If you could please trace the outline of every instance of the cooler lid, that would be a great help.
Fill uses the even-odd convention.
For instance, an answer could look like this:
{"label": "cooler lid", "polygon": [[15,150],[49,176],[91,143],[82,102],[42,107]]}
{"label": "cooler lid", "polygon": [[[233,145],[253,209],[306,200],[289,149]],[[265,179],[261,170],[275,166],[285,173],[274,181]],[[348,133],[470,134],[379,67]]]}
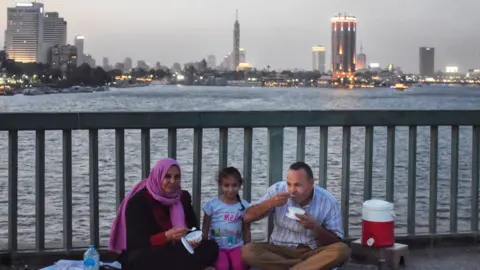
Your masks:
{"label": "cooler lid", "polygon": [[368,200],[363,203],[363,207],[364,209],[375,210],[392,210],[393,208],[393,204],[387,201],[375,199],[370,199],[372,200]]}

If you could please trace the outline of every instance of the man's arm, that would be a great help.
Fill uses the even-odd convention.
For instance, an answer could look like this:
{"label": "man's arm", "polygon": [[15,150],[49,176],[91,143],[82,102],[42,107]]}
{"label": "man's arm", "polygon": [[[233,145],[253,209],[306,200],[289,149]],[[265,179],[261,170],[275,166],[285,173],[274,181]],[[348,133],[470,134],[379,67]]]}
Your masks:
{"label": "man's arm", "polygon": [[278,192],[277,190],[273,191],[271,190],[277,187],[273,185],[268,191],[266,195],[265,195],[255,204],[249,207],[246,211],[244,218],[244,222],[251,223],[261,219],[267,216],[275,207],[279,207],[284,205],[288,200],[290,193],[286,192]]}
{"label": "man's arm", "polygon": [[339,201],[334,201],[323,223],[324,224],[318,224],[315,229],[318,241],[320,241],[325,245],[336,243],[342,241],[344,235],[342,218]]}
{"label": "man's arm", "polygon": [[[269,214],[273,207],[273,203],[272,203],[270,198],[267,199],[262,197],[263,201],[262,201],[258,204],[250,206],[246,211],[244,217],[244,222],[248,223],[252,223],[263,218]],[[268,197],[267,193],[264,197]]]}
{"label": "man's arm", "polygon": [[317,225],[314,229],[314,232],[315,230],[317,240],[321,242],[322,244],[327,245],[333,244],[341,241],[342,239],[336,234],[324,228],[321,224],[317,223]]}

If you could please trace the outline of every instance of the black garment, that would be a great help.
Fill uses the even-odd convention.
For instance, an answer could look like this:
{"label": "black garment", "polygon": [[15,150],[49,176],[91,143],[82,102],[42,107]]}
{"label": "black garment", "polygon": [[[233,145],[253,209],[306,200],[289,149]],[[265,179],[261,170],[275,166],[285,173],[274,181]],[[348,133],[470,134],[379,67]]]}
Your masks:
{"label": "black garment", "polygon": [[[170,221],[169,207],[153,199],[147,190],[143,189],[137,193],[128,201],[125,214],[126,218],[127,250],[121,254],[118,260],[122,265],[122,269],[131,270],[185,269],[202,270],[208,266],[213,266],[218,256],[218,246],[216,242],[208,240],[202,241],[201,245],[196,248],[194,254],[190,254],[183,246],[180,241],[173,243],[163,243],[162,238],[162,234],[173,227]],[[181,200],[184,209],[186,225],[188,228],[197,227],[196,217],[191,204],[191,195],[186,191],[182,191]]]}
{"label": "black garment", "polygon": [[183,246],[180,242],[176,244],[168,244],[163,246],[153,247],[148,249],[135,251],[130,253],[129,261],[125,264],[122,264],[122,269],[133,270],[178,270],[202,270],[209,266],[213,266],[217,258],[219,249],[217,243],[212,240],[203,240],[199,246],[195,250],[194,254],[190,254]]}

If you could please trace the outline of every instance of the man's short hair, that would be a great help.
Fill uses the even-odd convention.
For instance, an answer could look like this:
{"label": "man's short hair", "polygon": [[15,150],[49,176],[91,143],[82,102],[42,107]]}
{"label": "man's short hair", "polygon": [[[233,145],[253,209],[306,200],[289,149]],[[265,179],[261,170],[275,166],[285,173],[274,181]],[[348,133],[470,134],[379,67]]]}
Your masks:
{"label": "man's short hair", "polygon": [[314,179],[313,172],[310,166],[304,162],[300,161],[298,161],[290,165],[289,170],[292,170],[297,171],[303,169],[306,173],[309,180],[313,180]]}

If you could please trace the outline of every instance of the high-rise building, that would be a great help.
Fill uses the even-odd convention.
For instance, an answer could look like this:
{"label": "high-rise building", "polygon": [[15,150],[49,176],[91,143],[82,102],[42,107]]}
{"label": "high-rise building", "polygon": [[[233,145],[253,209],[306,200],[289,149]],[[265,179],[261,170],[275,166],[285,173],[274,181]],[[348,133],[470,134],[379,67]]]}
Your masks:
{"label": "high-rise building", "polygon": [[422,76],[429,77],[433,77],[435,72],[434,68],[435,49],[432,47],[422,47],[419,49],[420,67],[420,75]]}
{"label": "high-rise building", "polygon": [[59,69],[63,71],[71,70],[77,67],[77,62],[76,64],[77,56],[77,47],[70,45],[55,45],[49,49],[49,63],[52,68]]}
{"label": "high-rise building", "polygon": [[124,71],[128,71],[132,69],[133,65],[133,62],[131,58],[130,57],[126,57],[128,58],[125,58],[124,63]]}
{"label": "high-rise building", "polygon": [[212,69],[216,68],[216,59],[215,55],[208,55],[207,58],[207,67],[212,68]]}
{"label": "high-rise building", "polygon": [[357,22],[356,17],[347,15],[338,14],[331,19],[332,33],[332,62],[331,67],[333,80],[345,80],[343,79],[353,80],[356,68],[356,34]]}
{"label": "high-rise building", "polygon": [[356,70],[359,70],[367,68],[366,56],[367,55],[363,53],[363,46],[361,46],[360,49],[360,54],[358,54],[356,61]]}
{"label": "high-rise building", "polygon": [[74,42],[74,44],[77,49],[77,66],[81,66],[84,63],[86,63],[84,51],[84,40],[85,40],[84,36],[76,36]]}
{"label": "high-rise building", "polygon": [[236,70],[240,62],[240,25],[238,19],[238,10],[236,10],[236,20],[234,24],[234,32],[233,39],[234,37],[233,44],[233,70]]}
{"label": "high-rise building", "polygon": [[319,45],[317,46],[313,46],[312,49],[312,71],[318,71],[321,73],[325,73],[326,67],[326,48],[323,46]]}
{"label": "high-rise building", "polygon": [[246,50],[244,48],[240,48],[239,51],[239,61],[240,63],[244,63],[248,62],[246,60]]}
{"label": "high-rise building", "polygon": [[103,57],[102,62],[102,66],[104,70],[109,71],[111,68],[109,62],[109,58],[105,57]]}
{"label": "high-rise building", "polygon": [[94,58],[90,55],[89,54],[85,54],[84,57],[84,63],[88,64],[91,68],[95,68],[96,66],[96,62]]}
{"label": "high-rise building", "polygon": [[63,18],[59,17],[59,12],[45,12],[44,24],[44,28],[43,49],[42,55],[49,55],[52,48],[56,45],[67,45],[67,22]]}
{"label": "high-rise building", "polygon": [[60,17],[58,12],[46,12],[44,20],[44,42],[49,44],[58,45],[67,45],[67,23],[64,18]]}
{"label": "high-rise building", "polygon": [[5,48],[10,58],[17,62],[22,62],[26,63],[33,62],[46,62],[47,58],[43,49],[44,21],[44,5],[41,3],[31,2],[33,3],[16,3],[16,7],[7,8],[7,27],[5,31]]}

